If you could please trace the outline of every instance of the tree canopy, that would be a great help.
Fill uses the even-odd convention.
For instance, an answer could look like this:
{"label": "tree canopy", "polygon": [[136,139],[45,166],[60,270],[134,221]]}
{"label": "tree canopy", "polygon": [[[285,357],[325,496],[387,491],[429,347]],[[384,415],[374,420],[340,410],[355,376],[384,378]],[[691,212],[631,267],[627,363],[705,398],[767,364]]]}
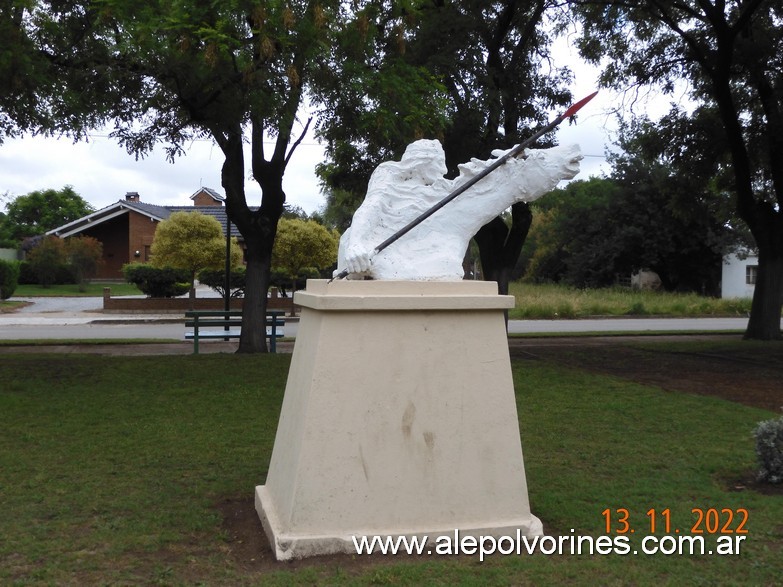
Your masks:
{"label": "tree canopy", "polygon": [[[194,285],[196,274],[202,269],[219,269],[225,266],[226,252],[226,241],[220,224],[214,217],[197,212],[175,212],[167,219],[160,222],[156,230],[151,247],[151,263],[158,267],[170,267],[189,271],[191,282],[191,300],[195,295]],[[242,262],[242,253],[235,238],[231,242],[231,263],[234,267]]]}
{"label": "tree canopy", "polygon": [[337,260],[337,251],[339,236],[335,231],[330,231],[319,223],[313,220],[306,220],[295,218],[290,219],[282,218],[279,224],[278,233],[273,252],[273,267],[284,274],[294,282],[305,268],[312,268],[316,270],[324,270],[335,264]]}
{"label": "tree canopy", "polygon": [[[583,56],[603,66],[602,83],[616,87],[652,86],[671,94],[682,79],[687,83],[690,98],[699,106],[714,111],[722,133],[720,144],[726,157],[717,157],[715,161],[727,161],[732,177],[732,189],[738,216],[748,225],[759,254],[758,274],[746,337],[762,339],[781,338],[780,317],[783,301],[783,116],[783,4],[772,0],[717,2],[679,0],[648,2],[623,0],[604,2],[573,2],[584,21],[580,50]],[[682,146],[674,141],[668,148],[675,154]]]}
{"label": "tree canopy", "polygon": [[[718,295],[723,251],[742,244],[742,235],[731,218],[730,198],[716,173],[721,168],[720,147],[709,139],[709,132],[717,132],[708,112],[698,116],[684,116],[680,108],[675,108],[658,122],[641,119],[621,127],[618,142],[621,151],[611,156],[612,172],[608,178],[573,182],[536,202],[533,226],[529,240],[525,245],[525,256],[530,257],[529,276],[539,280],[563,281],[581,287],[596,287],[610,285],[643,269],[653,270],[659,275],[665,288]],[[715,157],[694,158],[694,152],[704,152],[715,149]],[[679,147],[674,155],[669,147],[675,140]]]}
{"label": "tree canopy", "polygon": [[5,230],[8,234],[8,240],[18,243],[25,238],[43,234],[52,229],[82,217],[93,211],[93,207],[74,191],[71,186],[66,186],[59,190],[51,189],[35,191],[25,195],[18,196],[10,201],[6,206],[7,212],[4,218],[0,219],[5,226]]}
{"label": "tree canopy", "polygon": [[[340,79],[332,86],[332,95],[339,106],[323,113],[321,135],[326,141],[329,161],[318,169],[326,187],[327,205],[323,217],[343,231],[364,196],[370,174],[381,161],[399,158],[407,144],[418,138],[439,138],[443,143],[450,175],[457,175],[457,165],[475,157],[487,159],[493,149],[510,147],[530,135],[547,120],[548,111],[565,105],[572,99],[566,87],[571,78],[567,65],[554,65],[549,47],[565,15],[557,3],[547,0],[522,3],[514,1],[440,0],[389,4],[387,11],[375,6],[360,16],[365,24],[357,28],[368,31],[352,49],[363,54],[363,60],[355,55],[352,82]],[[478,239],[485,278],[498,280],[503,292],[529,227],[530,215],[525,204],[517,204],[508,224],[499,218],[481,231]]]}
{"label": "tree canopy", "polygon": [[[132,2],[128,0],[99,0],[63,3],[52,0],[35,0],[12,8],[3,26],[8,35],[2,51],[24,49],[25,56],[1,67],[21,72],[1,103],[7,128],[37,132],[63,132],[79,137],[82,130],[104,123],[114,125],[111,135],[136,156],[144,156],[157,144],[163,144],[172,158],[181,153],[190,140],[204,137],[214,140],[224,155],[222,178],[228,215],[243,236],[247,249],[247,285],[239,352],[266,351],[263,327],[273,242],[286,197],[281,184],[285,170],[310,122],[297,119],[309,91],[313,102],[318,96],[311,91],[322,72],[343,66],[330,58],[330,50],[339,40],[336,35],[351,7],[337,0],[292,0],[288,2],[242,0],[208,3],[186,0],[182,2]],[[247,202],[244,179],[250,174],[262,189],[260,207]],[[13,108],[13,100],[27,100],[33,116],[25,117],[26,108]],[[249,144],[250,160],[245,162],[244,144]]]}

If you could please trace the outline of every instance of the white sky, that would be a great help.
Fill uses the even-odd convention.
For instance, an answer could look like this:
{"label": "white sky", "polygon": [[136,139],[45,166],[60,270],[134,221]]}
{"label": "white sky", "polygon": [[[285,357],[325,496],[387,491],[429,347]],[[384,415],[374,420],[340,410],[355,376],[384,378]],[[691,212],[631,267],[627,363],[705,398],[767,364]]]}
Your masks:
{"label": "white sky", "polygon": [[[221,150],[209,141],[196,141],[186,148],[187,154],[169,164],[162,149],[157,149],[145,159],[137,160],[122,149],[104,133],[93,135],[88,142],[73,143],[71,139],[35,137],[6,140],[0,147],[0,195],[16,196],[43,189],[60,189],[68,184],[97,210],[123,198],[126,192],[138,191],[143,202],[164,205],[191,205],[190,196],[202,186],[215,189],[221,193],[220,173],[223,160]],[[558,141],[562,144],[579,143],[585,156],[577,180],[608,172],[609,168],[604,159],[605,151],[612,146],[615,123],[608,111],[618,103],[618,94],[603,89],[580,113],[576,125],[563,124],[558,130]],[[323,159],[323,149],[316,143],[311,131],[292,157],[284,178],[284,187],[289,202],[311,213],[324,204],[314,169]],[[572,90],[575,99],[580,99],[597,89],[596,70],[579,64]],[[249,205],[260,204],[260,189],[254,181],[248,179],[246,186]]]}

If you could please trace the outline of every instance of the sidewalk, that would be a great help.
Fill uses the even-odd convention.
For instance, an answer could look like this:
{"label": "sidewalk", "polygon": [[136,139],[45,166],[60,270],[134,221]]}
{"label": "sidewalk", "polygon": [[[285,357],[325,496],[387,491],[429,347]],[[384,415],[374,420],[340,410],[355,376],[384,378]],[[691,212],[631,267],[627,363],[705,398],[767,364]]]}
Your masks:
{"label": "sidewalk", "polygon": [[[30,304],[13,312],[0,313],[0,326],[60,326],[94,324],[110,325],[115,324],[158,324],[184,322],[184,312],[148,312],[150,313],[103,311],[103,297],[14,297],[8,301],[22,301]],[[198,285],[196,294],[199,299],[221,297],[207,286]],[[129,298],[146,298],[141,296],[121,296]]]}
{"label": "sidewalk", "polygon": [[15,311],[0,314],[0,326],[23,325],[43,326],[52,325],[79,325],[97,322],[106,324],[129,323],[170,322],[183,321],[185,317],[177,314],[119,314],[103,312],[103,297],[12,297],[9,301],[22,301],[29,304]]}
{"label": "sidewalk", "polygon": [[[29,304],[13,312],[0,313],[0,340],[13,341],[53,341],[54,346],[47,345],[46,350],[53,352],[100,352],[108,354],[120,353],[119,344],[96,346],[90,343],[90,350],[79,348],[86,345],[57,345],[56,340],[83,341],[93,343],[98,340],[132,341],[137,340],[160,341],[166,347],[154,347],[146,343],[138,350],[127,349],[127,354],[146,354],[158,352],[165,354],[187,354],[192,352],[192,341],[185,341],[184,312],[168,313],[103,312],[103,297],[35,297],[31,298],[11,297],[11,301],[23,301]],[[203,346],[203,352],[235,352],[238,341],[209,340]],[[292,337],[296,335],[299,318],[286,318],[286,336]],[[216,296],[207,288],[199,288],[198,296],[204,298]],[[31,346],[6,347],[2,352],[9,352],[8,348],[26,348],[29,353]]]}

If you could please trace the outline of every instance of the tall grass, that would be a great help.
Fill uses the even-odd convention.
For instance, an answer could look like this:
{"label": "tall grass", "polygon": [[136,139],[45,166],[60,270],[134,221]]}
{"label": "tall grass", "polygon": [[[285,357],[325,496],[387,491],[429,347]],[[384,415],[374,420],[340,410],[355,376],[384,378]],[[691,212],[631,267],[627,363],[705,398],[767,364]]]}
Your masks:
{"label": "tall grass", "polygon": [[508,312],[511,319],[540,319],[575,318],[597,316],[667,316],[683,317],[704,316],[745,316],[749,313],[751,300],[747,299],[721,299],[702,296],[692,293],[676,293],[634,290],[627,288],[578,289],[566,286],[551,284],[531,284],[517,282],[510,284],[510,294],[516,296],[516,307]]}

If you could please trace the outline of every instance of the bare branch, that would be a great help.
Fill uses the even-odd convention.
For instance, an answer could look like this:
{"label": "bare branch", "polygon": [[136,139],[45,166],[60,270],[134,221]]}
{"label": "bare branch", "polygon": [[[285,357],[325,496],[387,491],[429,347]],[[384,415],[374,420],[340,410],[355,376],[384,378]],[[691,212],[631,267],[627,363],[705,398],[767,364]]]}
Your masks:
{"label": "bare branch", "polygon": [[295,150],[299,145],[302,141],[307,133],[310,125],[313,119],[312,117],[309,117],[306,123],[302,132],[299,137],[294,143],[291,147],[285,160],[285,165],[287,166]]}

